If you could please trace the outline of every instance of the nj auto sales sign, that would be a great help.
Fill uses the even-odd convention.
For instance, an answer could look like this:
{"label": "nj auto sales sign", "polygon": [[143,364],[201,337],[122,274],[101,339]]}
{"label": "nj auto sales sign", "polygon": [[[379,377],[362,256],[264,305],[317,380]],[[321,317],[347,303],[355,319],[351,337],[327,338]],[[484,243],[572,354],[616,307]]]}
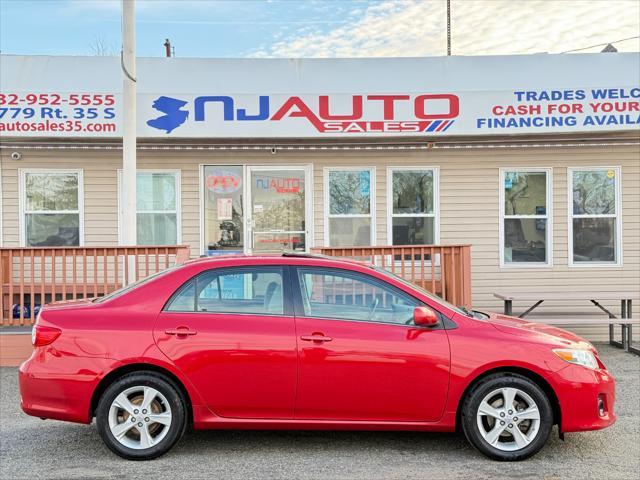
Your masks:
{"label": "nj auto sales sign", "polygon": [[[640,128],[640,63],[638,54],[586,54],[485,57],[270,60],[256,59],[205,59],[147,58],[138,60],[138,136],[169,138],[281,138],[404,136],[432,138],[440,136],[631,130]],[[4,137],[117,137],[121,135],[122,100],[119,58],[102,57],[32,57],[0,56],[0,134]]]}

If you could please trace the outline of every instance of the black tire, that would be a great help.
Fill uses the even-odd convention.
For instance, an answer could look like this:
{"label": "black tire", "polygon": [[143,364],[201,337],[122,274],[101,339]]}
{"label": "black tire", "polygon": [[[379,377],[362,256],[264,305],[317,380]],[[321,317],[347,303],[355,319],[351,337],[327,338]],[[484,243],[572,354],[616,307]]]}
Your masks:
{"label": "black tire", "polygon": [[[100,398],[96,411],[96,421],[98,432],[108,448],[121,457],[131,460],[150,460],[158,457],[168,452],[182,436],[187,424],[187,416],[186,403],[180,391],[171,380],[158,373],[146,371],[144,372],[136,372],[125,375],[109,385]],[[126,390],[137,386],[146,387],[152,387],[163,395],[167,402],[171,412],[171,424],[167,427],[160,426],[160,429],[168,428],[162,439],[156,444],[148,448],[136,449],[124,445],[114,437],[109,422],[110,408],[116,397]]]}
{"label": "black tire", "polygon": [[[483,454],[495,460],[504,461],[517,461],[526,459],[537,453],[546,443],[553,426],[553,411],[549,400],[543,390],[534,382],[524,376],[512,373],[499,373],[484,378],[469,391],[464,400],[461,422],[465,436],[472,445]],[[507,387],[515,388],[520,390],[531,397],[538,408],[540,419],[537,434],[528,445],[518,450],[508,451],[495,447],[488,442],[483,436],[478,425],[477,415],[479,407],[484,398],[496,390]],[[507,438],[512,434],[507,433]]]}

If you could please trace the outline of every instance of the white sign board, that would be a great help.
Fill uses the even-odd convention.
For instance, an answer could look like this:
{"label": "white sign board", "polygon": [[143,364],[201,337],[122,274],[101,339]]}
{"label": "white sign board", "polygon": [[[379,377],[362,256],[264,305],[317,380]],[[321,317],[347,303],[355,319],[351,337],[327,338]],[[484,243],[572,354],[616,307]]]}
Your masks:
{"label": "white sign board", "polygon": [[[145,58],[138,59],[138,136],[162,138],[341,138],[391,136],[432,138],[457,135],[523,134],[637,130],[640,126],[640,55],[633,53],[605,53],[601,54],[359,59],[201,59]],[[57,57],[4,55],[0,57],[0,134],[4,137],[78,137],[109,138],[121,136],[122,100],[122,80],[119,57]]]}
{"label": "white sign board", "polygon": [[221,221],[224,220],[232,220],[232,216],[233,210],[232,208],[233,202],[232,198],[217,198],[217,220]]}

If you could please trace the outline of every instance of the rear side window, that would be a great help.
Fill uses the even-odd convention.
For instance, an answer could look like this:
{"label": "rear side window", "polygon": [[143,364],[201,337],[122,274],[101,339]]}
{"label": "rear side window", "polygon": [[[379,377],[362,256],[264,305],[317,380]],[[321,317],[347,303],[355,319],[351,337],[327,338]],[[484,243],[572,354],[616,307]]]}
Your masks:
{"label": "rear side window", "polygon": [[170,299],[165,310],[176,312],[190,312],[256,314],[284,315],[283,270],[277,267],[258,267],[251,268],[216,269],[203,272],[190,280]]}
{"label": "rear side window", "polygon": [[151,275],[138,280],[117,290],[116,290],[101,297],[98,297],[93,300],[94,303],[102,303],[109,300],[116,298],[125,294],[141,286],[154,279],[164,275],[171,272],[176,269],[183,266],[178,264],[161,271],[155,273]]}

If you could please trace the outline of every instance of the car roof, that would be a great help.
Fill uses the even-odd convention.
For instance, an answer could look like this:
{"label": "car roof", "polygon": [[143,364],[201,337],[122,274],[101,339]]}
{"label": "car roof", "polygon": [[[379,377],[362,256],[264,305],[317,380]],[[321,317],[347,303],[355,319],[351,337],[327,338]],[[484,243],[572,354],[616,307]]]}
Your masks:
{"label": "car roof", "polygon": [[313,253],[286,251],[280,254],[224,254],[209,256],[202,256],[199,258],[190,260],[184,263],[187,264],[216,263],[219,261],[229,262],[229,260],[238,259],[248,260],[251,259],[258,261],[255,263],[262,263],[262,261],[272,261],[279,258],[285,260],[282,264],[292,264],[297,262],[286,261],[290,259],[306,259],[320,261],[317,263],[327,262],[363,266],[374,266],[369,262],[356,260],[350,258],[336,257]]}

